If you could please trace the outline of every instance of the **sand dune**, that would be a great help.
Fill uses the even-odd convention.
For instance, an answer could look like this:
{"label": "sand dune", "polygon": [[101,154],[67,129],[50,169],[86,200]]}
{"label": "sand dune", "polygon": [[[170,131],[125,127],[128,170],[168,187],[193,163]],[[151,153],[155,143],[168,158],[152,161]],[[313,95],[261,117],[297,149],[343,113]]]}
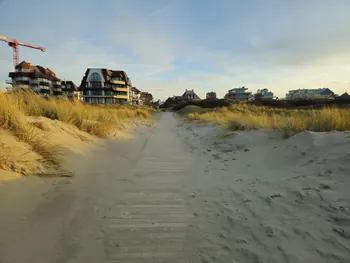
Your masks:
{"label": "sand dune", "polygon": [[234,262],[245,263],[258,262],[268,263],[297,262],[350,262],[350,133],[344,132],[317,133],[303,132],[283,141],[279,133],[268,131],[256,131],[229,133],[211,125],[187,123],[173,117],[172,113],[164,113],[155,128],[137,128],[121,140],[107,140],[82,155],[80,151],[67,151],[66,156],[66,166],[76,174],[73,178],[46,178],[30,177],[0,185],[0,261],[6,263],[28,263],[67,262],[71,263],[122,262],[212,262],[221,263]]}
{"label": "sand dune", "polygon": [[200,159],[198,170],[202,171],[201,175],[191,179],[188,185],[192,185],[195,197],[191,203],[197,211],[192,224],[194,228],[190,236],[198,236],[190,242],[197,248],[193,254],[197,262],[232,262],[350,262],[350,196],[349,192],[350,178],[350,132],[315,133],[306,131],[286,140],[281,140],[276,132],[262,131],[239,132],[226,139],[218,139],[215,126],[183,124],[178,130],[179,136],[183,138],[191,151]]}

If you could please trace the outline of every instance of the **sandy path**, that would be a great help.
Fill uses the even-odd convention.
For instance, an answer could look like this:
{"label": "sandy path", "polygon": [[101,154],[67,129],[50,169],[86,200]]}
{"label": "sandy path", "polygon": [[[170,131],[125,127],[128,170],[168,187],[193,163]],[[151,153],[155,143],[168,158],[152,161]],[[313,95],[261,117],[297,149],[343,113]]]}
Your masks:
{"label": "sandy path", "polygon": [[233,262],[248,263],[255,262],[269,263],[350,262],[350,176],[350,134],[344,133],[315,134],[306,133],[282,142],[276,134],[261,132],[242,133],[226,139],[217,139],[215,128],[202,125],[185,124],[170,113],[163,113],[155,128],[134,130],[134,138],[116,141],[107,141],[104,146],[84,156],[69,154],[69,165],[76,173],[75,178],[43,180],[38,178],[27,178],[21,181],[0,185],[0,263],[60,263],[175,262],[222,263]]}
{"label": "sandy path", "polygon": [[[1,214],[0,223],[0,263],[6,263],[89,262],[93,263],[100,262],[185,262],[184,250],[189,214],[186,209],[184,181],[187,174],[189,155],[185,146],[173,132],[176,122],[171,114],[164,114],[155,129],[141,129],[135,132],[133,139],[107,142],[105,146],[82,158],[71,153],[69,165],[76,173],[75,178],[59,180],[44,180],[36,178],[28,178],[20,183],[13,182],[1,186],[4,191],[0,191],[0,198],[15,199],[11,204],[2,201],[0,207]],[[16,192],[20,192],[22,198],[16,198]]]}

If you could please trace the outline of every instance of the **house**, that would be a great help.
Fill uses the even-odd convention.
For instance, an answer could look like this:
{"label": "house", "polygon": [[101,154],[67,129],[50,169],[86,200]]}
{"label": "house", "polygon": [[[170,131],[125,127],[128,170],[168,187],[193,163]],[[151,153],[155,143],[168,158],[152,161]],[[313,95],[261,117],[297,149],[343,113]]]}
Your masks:
{"label": "house", "polygon": [[104,104],[127,104],[131,103],[130,96],[131,89],[132,85],[130,80],[126,72],[119,70],[111,70],[103,68],[88,68],[86,71],[81,83],[80,88],[83,94],[83,102],[89,103]]}
{"label": "house", "polygon": [[304,89],[290,90],[286,95],[286,100],[329,100],[333,99],[334,93],[334,92],[327,88],[322,88],[318,89]]}
{"label": "house", "polygon": [[144,105],[150,106],[152,104],[153,100],[153,95],[151,93],[145,92],[141,92],[140,96],[141,102]]}
{"label": "house", "polygon": [[253,96],[258,97],[261,99],[274,99],[274,93],[269,91],[269,90],[265,88],[266,89],[258,89],[256,94]]}
{"label": "house", "polygon": [[15,72],[9,72],[10,81],[7,81],[7,83],[12,85],[12,87],[19,88],[30,89],[44,97],[62,97],[62,90],[61,79],[57,77],[55,73],[51,70],[49,68],[45,68],[39,65],[35,66],[28,62],[23,61],[15,67]]}
{"label": "house", "polygon": [[239,88],[235,88],[228,91],[224,98],[226,99],[230,99],[239,101],[243,101],[247,100],[252,96],[252,92],[247,91],[248,89],[243,86],[244,87]]}
{"label": "house", "polygon": [[133,87],[131,88],[132,100],[132,104],[140,105],[142,104],[141,95],[141,91],[135,87]]}
{"label": "house", "polygon": [[182,96],[182,98],[190,100],[200,100],[199,96],[195,93],[193,89],[191,90],[187,90],[187,88]]}
{"label": "house", "polygon": [[211,91],[213,92],[208,92],[206,95],[206,99],[216,99],[217,97],[216,92],[215,92]]}
{"label": "house", "polygon": [[80,92],[78,86],[76,86],[74,82],[70,81],[62,81],[62,97],[66,99],[73,100],[82,100],[81,91]]}
{"label": "house", "polygon": [[340,100],[346,101],[350,101],[350,95],[346,92],[344,93],[340,96],[337,98]]}

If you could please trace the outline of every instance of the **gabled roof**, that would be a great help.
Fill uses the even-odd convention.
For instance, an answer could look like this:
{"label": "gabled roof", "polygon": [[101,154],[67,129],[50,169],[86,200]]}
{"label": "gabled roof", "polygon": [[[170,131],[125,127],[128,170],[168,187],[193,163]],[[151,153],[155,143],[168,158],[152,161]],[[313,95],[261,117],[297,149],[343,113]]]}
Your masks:
{"label": "gabled roof", "polygon": [[34,66],[30,63],[26,61],[22,61],[22,62],[16,65],[15,69],[23,68],[28,69],[33,69],[31,68],[36,66]]}
{"label": "gabled roof", "polygon": [[14,68],[19,69],[27,69],[31,71],[29,72],[12,72],[8,75],[11,77],[18,75],[18,74],[27,76],[31,78],[43,78],[54,81],[61,81],[61,79],[59,79],[53,71],[48,68],[45,68],[39,65],[37,65],[35,66],[28,62],[24,61],[21,62]]}
{"label": "gabled roof", "polygon": [[338,99],[346,100],[350,100],[350,95],[346,92],[337,98],[340,98]]}
{"label": "gabled roof", "polygon": [[72,86],[71,87],[70,89],[77,91],[78,91],[78,85],[77,87],[73,81],[62,81],[61,85],[62,84],[65,88],[68,84]]}
{"label": "gabled roof", "polygon": [[[103,68],[97,68],[102,71],[103,76],[106,82],[108,82],[110,81],[112,77],[119,77],[124,81],[125,81],[127,85],[131,85],[130,79],[125,71],[117,70],[111,70]],[[83,76],[82,82],[86,82],[87,80],[87,76],[88,76],[91,69],[94,69],[92,68],[88,68],[85,73],[84,78]]]}
{"label": "gabled roof", "polygon": [[141,91],[135,87],[133,87],[130,89],[134,92],[136,92],[140,93]]}

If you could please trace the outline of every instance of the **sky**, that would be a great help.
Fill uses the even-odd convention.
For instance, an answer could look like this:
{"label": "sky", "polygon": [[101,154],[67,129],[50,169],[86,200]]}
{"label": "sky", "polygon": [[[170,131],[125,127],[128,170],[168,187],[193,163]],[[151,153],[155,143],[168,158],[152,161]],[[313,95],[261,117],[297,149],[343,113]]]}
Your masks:
{"label": "sky", "polygon": [[[338,93],[350,92],[350,0],[168,0],[62,0],[58,1],[46,0],[0,0],[0,35],[15,38],[24,42],[45,47],[46,52],[20,47],[20,59],[52,69],[63,80],[72,80],[79,85],[87,68],[104,68],[126,71],[135,86],[141,90],[151,92],[155,98],[165,99],[170,96],[181,95],[185,89],[193,89],[202,99],[208,91],[216,91],[219,97],[223,97],[228,89],[244,86],[255,93],[257,89],[267,88],[282,98],[290,89],[327,87]],[[0,41],[0,85],[3,89],[9,72],[13,68],[12,49]]]}

